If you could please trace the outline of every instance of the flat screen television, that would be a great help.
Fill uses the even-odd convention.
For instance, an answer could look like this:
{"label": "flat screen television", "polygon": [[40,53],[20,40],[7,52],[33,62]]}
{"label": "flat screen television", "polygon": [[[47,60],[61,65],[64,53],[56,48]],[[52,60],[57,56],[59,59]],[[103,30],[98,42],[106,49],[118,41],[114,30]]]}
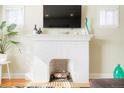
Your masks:
{"label": "flat screen television", "polygon": [[80,28],[81,26],[81,5],[44,5],[43,8],[43,27],[46,28]]}

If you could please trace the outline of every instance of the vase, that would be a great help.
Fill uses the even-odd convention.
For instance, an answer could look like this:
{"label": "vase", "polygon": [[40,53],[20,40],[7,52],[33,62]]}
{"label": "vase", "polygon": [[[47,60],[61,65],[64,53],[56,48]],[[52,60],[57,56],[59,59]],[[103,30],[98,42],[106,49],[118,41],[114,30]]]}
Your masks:
{"label": "vase", "polygon": [[113,73],[113,77],[116,78],[124,78],[124,72],[121,66],[120,65],[119,63],[115,68]]}
{"label": "vase", "polygon": [[4,64],[6,62],[7,58],[7,54],[0,54],[0,64]]}

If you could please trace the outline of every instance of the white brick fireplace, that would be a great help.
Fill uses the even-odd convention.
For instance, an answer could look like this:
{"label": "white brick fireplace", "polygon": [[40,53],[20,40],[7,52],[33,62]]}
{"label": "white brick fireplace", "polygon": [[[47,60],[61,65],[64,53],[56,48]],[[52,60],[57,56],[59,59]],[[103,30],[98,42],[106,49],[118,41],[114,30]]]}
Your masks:
{"label": "white brick fireplace", "polygon": [[56,59],[68,59],[69,61],[69,72],[71,73],[73,82],[78,83],[85,83],[89,82],[89,40],[90,40],[92,36],[90,35],[35,35],[30,37],[33,39],[29,39],[34,43],[32,45],[33,49],[32,51],[33,55],[31,69],[27,75],[29,79],[30,79],[35,82],[49,82],[50,78],[50,72],[49,67],[51,60]]}

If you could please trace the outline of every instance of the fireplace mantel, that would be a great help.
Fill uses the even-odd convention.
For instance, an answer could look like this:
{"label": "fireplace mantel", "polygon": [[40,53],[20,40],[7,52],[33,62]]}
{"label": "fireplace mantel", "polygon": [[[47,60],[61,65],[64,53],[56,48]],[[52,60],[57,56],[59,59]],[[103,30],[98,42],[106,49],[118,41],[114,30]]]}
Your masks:
{"label": "fireplace mantel", "polygon": [[88,34],[84,35],[60,35],[62,34],[58,35],[54,35],[44,34],[38,34],[40,35],[36,34],[34,35],[28,35],[28,36],[30,39],[40,41],[38,40],[47,41],[82,41],[80,42],[85,41],[89,41],[93,35],[92,34],[86,35]]}
{"label": "fireplace mantel", "polygon": [[[51,60],[56,59],[68,59],[70,64],[70,72],[72,75],[73,82],[78,83],[85,83],[89,82],[89,40],[91,39],[92,35],[47,35],[44,34],[40,35],[30,35],[27,37],[29,42],[33,43],[30,46],[27,42],[26,44],[33,48],[26,48],[29,49],[25,51],[32,51],[32,63],[30,72],[27,74],[27,78],[33,81],[38,82],[49,82],[50,77],[49,72],[49,65],[51,61]],[[31,50],[32,49],[34,50]]]}

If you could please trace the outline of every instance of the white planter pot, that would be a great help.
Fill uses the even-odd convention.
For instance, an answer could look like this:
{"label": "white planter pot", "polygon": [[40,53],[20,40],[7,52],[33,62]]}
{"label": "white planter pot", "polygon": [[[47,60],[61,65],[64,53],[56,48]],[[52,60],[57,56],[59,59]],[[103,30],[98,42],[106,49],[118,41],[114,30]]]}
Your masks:
{"label": "white planter pot", "polygon": [[7,54],[0,54],[0,64],[4,64],[6,62],[7,58]]}

